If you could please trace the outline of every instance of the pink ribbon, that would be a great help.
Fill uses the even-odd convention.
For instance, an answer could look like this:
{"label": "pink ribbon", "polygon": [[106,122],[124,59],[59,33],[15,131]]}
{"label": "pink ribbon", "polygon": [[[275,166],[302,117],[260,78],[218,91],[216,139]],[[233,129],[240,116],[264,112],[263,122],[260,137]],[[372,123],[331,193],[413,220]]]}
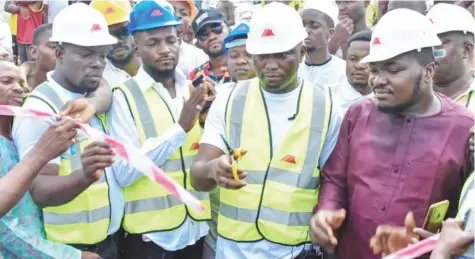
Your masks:
{"label": "pink ribbon", "polygon": [[396,252],[392,254],[382,258],[383,259],[410,259],[418,257],[423,255],[433,250],[434,250],[435,247],[439,238],[440,234],[437,234],[407,247]]}
{"label": "pink ribbon", "polygon": [[[108,143],[112,148],[120,159],[123,159],[133,167],[141,172],[153,181],[161,185],[184,204],[202,212],[204,211],[204,207],[198,200],[181,186],[172,180],[164,171],[159,168],[136,147],[129,144],[123,144],[100,131],[85,124],[79,124],[79,128],[93,141],[103,141]],[[7,116],[47,117],[54,117],[59,118],[58,115],[31,109],[5,105],[0,105],[0,115]]]}

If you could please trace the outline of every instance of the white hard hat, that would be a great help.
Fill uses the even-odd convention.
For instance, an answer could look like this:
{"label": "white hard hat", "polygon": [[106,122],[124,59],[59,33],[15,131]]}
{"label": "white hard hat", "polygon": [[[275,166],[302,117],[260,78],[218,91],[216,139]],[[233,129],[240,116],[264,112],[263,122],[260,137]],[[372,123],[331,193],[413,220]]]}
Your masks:
{"label": "white hard hat", "polygon": [[460,31],[464,33],[469,32],[475,34],[475,20],[469,11],[460,6],[453,4],[449,4],[441,3],[436,5],[430,9],[426,16],[433,22],[436,28],[438,34],[454,31]]}
{"label": "white hard hat", "polygon": [[68,43],[74,44],[80,46],[94,46],[111,45],[117,43],[117,39],[109,34],[108,26],[105,17],[97,10],[83,3],[75,3],[65,8],[58,13],[53,22],[51,42]]}
{"label": "white hard hat", "polygon": [[334,0],[309,0],[304,3],[304,6],[303,10],[308,10],[308,9],[312,10],[316,10],[321,12],[329,16],[332,20],[333,20],[335,27],[338,22],[338,15],[339,11],[338,6]]}
{"label": "white hard hat", "polygon": [[370,54],[359,62],[364,63],[375,62],[388,60],[401,54],[411,51],[429,47],[434,47],[443,44],[438,37],[435,26],[428,18],[418,12],[408,9],[403,8],[393,10],[385,14],[377,24],[372,33],[372,37],[370,45]]}
{"label": "white hard hat", "polygon": [[253,16],[250,22],[250,29],[246,46],[247,52],[254,55],[280,53],[288,51],[304,41],[304,40],[308,35],[303,25],[302,19],[296,10],[284,4],[276,2],[272,2],[258,10]]}

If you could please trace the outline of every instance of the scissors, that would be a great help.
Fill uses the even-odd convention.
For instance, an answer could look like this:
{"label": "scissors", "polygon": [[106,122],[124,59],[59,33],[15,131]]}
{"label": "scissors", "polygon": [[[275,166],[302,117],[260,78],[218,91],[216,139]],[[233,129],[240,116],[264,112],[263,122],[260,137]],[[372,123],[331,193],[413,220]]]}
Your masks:
{"label": "scissors", "polygon": [[[231,156],[232,162],[232,171],[233,177],[235,181],[240,181],[237,171],[237,164],[236,160],[241,160],[243,153],[242,155],[242,151],[240,148],[232,149],[229,144],[224,137],[225,136],[220,135],[228,151]],[[234,156],[236,156],[236,159],[234,159]]]}

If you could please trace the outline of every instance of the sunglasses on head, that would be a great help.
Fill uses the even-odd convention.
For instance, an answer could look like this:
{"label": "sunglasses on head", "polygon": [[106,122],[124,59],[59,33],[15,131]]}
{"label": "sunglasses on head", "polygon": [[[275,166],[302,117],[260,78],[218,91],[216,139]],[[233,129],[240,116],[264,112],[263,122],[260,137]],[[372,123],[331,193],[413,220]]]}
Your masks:
{"label": "sunglasses on head", "polygon": [[207,28],[198,32],[196,36],[198,40],[202,41],[206,41],[207,40],[209,36],[209,32],[211,32],[217,35],[219,35],[223,33],[223,26],[218,24],[219,25],[214,25]]}

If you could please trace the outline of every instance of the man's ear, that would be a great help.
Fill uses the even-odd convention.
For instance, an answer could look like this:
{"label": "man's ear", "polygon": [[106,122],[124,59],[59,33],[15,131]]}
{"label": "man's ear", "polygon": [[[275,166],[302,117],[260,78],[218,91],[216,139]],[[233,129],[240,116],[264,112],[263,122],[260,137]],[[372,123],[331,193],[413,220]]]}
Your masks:
{"label": "man's ear", "polygon": [[57,61],[62,62],[63,62],[64,56],[64,50],[62,46],[58,46],[55,51],[56,59]]}
{"label": "man's ear", "polygon": [[30,55],[34,61],[36,61],[38,56],[38,47],[34,45],[30,45],[28,50],[30,54]]}
{"label": "man's ear", "polygon": [[474,53],[473,50],[474,52],[473,46],[474,48],[473,43],[469,42],[465,42],[464,44],[463,57],[466,58],[470,59],[472,58]]}

